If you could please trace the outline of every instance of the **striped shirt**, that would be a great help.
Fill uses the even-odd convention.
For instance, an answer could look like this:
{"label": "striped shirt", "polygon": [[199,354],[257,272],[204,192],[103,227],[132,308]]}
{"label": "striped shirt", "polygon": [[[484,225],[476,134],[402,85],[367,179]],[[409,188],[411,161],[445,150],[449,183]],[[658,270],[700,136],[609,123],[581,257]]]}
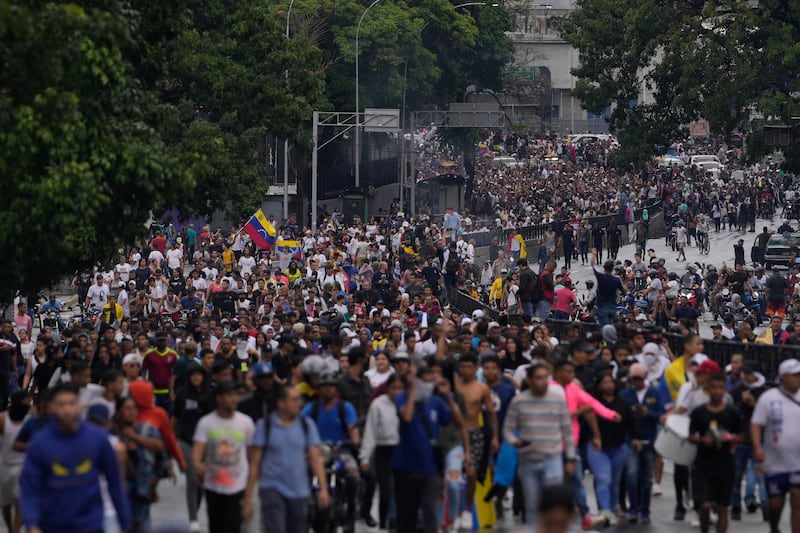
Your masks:
{"label": "striped shirt", "polygon": [[530,444],[519,449],[520,461],[539,461],[558,456],[565,452],[567,458],[575,458],[575,446],[572,433],[570,414],[566,403],[563,389],[551,385],[544,396],[536,397],[528,390],[514,397],[509,405],[503,428],[504,439],[508,442],[515,442],[518,438]]}

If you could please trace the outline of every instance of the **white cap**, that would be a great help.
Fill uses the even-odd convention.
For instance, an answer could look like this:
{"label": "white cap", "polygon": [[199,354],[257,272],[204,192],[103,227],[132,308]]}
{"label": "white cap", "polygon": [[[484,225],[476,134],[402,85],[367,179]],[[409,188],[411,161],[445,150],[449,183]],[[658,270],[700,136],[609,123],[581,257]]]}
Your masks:
{"label": "white cap", "polygon": [[135,353],[129,353],[124,356],[122,360],[122,365],[124,365],[130,363],[140,363],[139,356]]}
{"label": "white cap", "polygon": [[483,310],[481,309],[477,309],[472,312],[472,318],[473,320],[477,320],[481,318],[484,318],[485,314]]}
{"label": "white cap", "polygon": [[467,317],[463,317],[461,320],[461,326],[465,326],[471,324],[473,322],[471,318]]}
{"label": "white cap", "polygon": [[705,361],[709,359],[707,355],[700,353],[698,353],[691,357],[690,362],[691,364],[698,365],[702,364]]}
{"label": "white cap", "polygon": [[785,360],[780,364],[779,369],[779,376],[789,375],[800,374],[800,361],[793,358]]}

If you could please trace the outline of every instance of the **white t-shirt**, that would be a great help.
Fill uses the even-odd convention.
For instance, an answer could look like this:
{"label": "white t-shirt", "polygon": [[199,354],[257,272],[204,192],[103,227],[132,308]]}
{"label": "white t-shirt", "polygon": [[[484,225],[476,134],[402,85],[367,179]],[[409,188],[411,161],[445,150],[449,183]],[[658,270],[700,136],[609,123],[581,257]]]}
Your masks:
{"label": "white t-shirt", "polygon": [[164,255],[159,251],[158,250],[154,250],[152,251],[151,251],[148,257],[148,262],[152,262],[153,260],[157,260],[157,264],[160,266],[164,259]]}
{"label": "white t-shirt", "polygon": [[236,411],[231,418],[221,418],[215,411],[201,418],[196,427],[193,440],[205,444],[204,459],[206,466],[206,474],[204,480],[204,488],[217,493],[229,495],[243,491],[246,486],[248,475],[247,449],[252,443],[255,426],[251,418],[244,414]]}
{"label": "white t-shirt", "polygon": [[174,249],[167,250],[166,255],[167,262],[170,269],[176,269],[180,268],[183,255],[182,251],[179,249],[172,248]]}
{"label": "white t-shirt", "polygon": [[[800,405],[796,404],[777,388],[766,391],[759,397],[750,422],[764,426],[763,447],[765,453],[764,472],[768,475],[800,472],[800,422]],[[795,401],[800,402],[800,390],[793,397]]]}
{"label": "white t-shirt", "polygon": [[247,274],[251,274],[253,268],[256,264],[256,260],[252,256],[246,257],[248,256],[241,256],[238,262],[242,276]]}
{"label": "white t-shirt", "polygon": [[87,296],[90,301],[90,305],[94,305],[98,309],[103,309],[101,308],[107,304],[110,291],[109,286],[105,284],[101,286],[94,284],[88,289]]}
{"label": "white t-shirt", "polygon": [[127,283],[130,278],[130,273],[132,269],[130,264],[125,263],[121,264],[117,264],[114,270],[120,274],[120,280]]}

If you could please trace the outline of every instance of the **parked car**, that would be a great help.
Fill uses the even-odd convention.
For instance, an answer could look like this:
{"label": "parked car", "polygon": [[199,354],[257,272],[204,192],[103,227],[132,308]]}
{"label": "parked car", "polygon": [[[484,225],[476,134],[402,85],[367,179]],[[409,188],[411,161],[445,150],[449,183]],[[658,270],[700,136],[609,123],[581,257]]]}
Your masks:
{"label": "parked car", "polygon": [[800,233],[793,233],[789,234],[775,234],[771,236],[767,244],[767,247],[764,256],[765,268],[769,269],[776,265],[780,265],[789,267],[791,261],[797,250],[797,244],[800,243]]}

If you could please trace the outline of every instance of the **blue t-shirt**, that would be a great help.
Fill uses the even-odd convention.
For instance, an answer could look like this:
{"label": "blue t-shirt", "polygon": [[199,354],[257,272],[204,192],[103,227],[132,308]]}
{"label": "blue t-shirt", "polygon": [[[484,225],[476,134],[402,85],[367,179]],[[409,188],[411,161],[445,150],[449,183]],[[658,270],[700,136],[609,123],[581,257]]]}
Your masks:
{"label": "blue t-shirt", "polygon": [[[309,498],[311,494],[306,452],[309,447],[321,445],[317,427],[313,420],[306,418],[307,436],[300,418],[296,418],[290,426],[284,426],[277,418],[277,413],[272,413],[271,418],[269,444],[264,451],[260,469],[259,488],[264,489],[274,489],[284,497],[294,499]],[[257,422],[252,446],[265,448],[265,420],[262,418]]]}
{"label": "blue t-shirt", "polygon": [[[421,418],[423,414],[428,418],[431,434],[438,443],[440,425],[448,424],[452,417],[451,409],[442,399],[434,395],[423,406],[422,410],[415,408],[414,416],[410,424],[400,419],[399,442],[395,450],[392,461],[392,468],[410,472],[426,474],[437,474],[437,469],[429,437]],[[408,400],[407,393],[401,393],[396,400],[398,411],[403,408]]]}
{"label": "blue t-shirt", "polygon": [[[327,410],[320,401],[318,417],[315,421],[319,431],[319,436],[322,441],[336,443],[347,441],[349,437],[344,431],[339,415],[339,401],[335,402],[330,410]],[[358,419],[355,409],[351,403],[345,402],[344,404],[345,426],[349,427],[355,425]],[[308,417],[312,417],[313,403],[309,403],[303,408],[302,415]]]}
{"label": "blue t-shirt", "polygon": [[596,301],[598,307],[609,306],[615,306],[617,291],[621,292],[624,290],[620,279],[613,275],[605,273],[602,269],[595,267],[594,272],[597,280]]}
{"label": "blue t-shirt", "polygon": [[494,387],[490,387],[491,396],[498,422],[498,427],[500,430],[500,435],[498,435],[498,439],[502,442],[502,430],[504,421],[508,407],[511,401],[516,394],[516,390],[514,386],[501,378],[500,382]]}

